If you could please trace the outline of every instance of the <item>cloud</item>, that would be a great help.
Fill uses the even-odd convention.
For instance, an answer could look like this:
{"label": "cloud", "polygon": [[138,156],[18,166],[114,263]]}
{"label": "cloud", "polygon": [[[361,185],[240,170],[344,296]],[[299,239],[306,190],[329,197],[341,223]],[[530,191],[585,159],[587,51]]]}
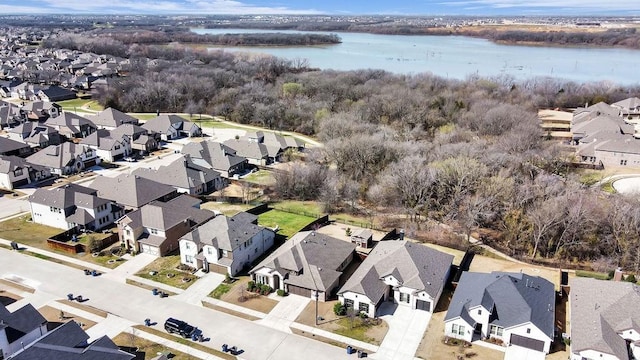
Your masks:
{"label": "cloud", "polygon": [[615,0],[604,2],[601,0],[539,0],[535,1],[527,0],[462,0],[460,1],[454,0],[439,3],[442,5],[457,6],[483,6],[487,8],[499,9],[516,8],[560,8],[573,9],[592,10],[615,11],[638,11],[638,0]]}
{"label": "cloud", "polygon": [[[257,6],[233,0],[190,0],[180,1],[162,0],[158,1],[148,0],[69,0],[41,0],[32,2],[34,6],[9,8],[5,12],[0,4],[0,13],[23,13],[27,12],[44,13],[80,13],[103,14],[313,14],[321,12],[313,9],[294,9],[283,6]],[[42,7],[37,7],[37,3],[41,3]]]}

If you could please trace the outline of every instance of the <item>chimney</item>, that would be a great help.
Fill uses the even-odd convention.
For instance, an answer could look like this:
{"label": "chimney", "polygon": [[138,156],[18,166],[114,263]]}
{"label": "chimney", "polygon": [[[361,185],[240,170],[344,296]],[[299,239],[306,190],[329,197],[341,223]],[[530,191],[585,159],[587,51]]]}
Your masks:
{"label": "chimney", "polygon": [[622,281],[623,277],[622,267],[618,267],[614,272],[613,281]]}

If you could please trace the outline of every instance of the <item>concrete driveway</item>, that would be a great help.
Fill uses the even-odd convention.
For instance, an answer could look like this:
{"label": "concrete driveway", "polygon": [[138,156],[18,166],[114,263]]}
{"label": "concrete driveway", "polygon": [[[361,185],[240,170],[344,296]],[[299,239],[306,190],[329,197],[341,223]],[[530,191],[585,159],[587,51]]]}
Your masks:
{"label": "concrete driveway", "polygon": [[431,313],[425,311],[412,309],[408,307],[395,305],[389,302],[384,302],[379,310],[382,315],[378,316],[387,322],[389,329],[379,348],[378,352],[369,356],[374,359],[385,360],[409,360],[414,359],[417,350],[431,318]]}
{"label": "concrete driveway", "polygon": [[520,346],[512,345],[507,347],[505,353],[504,360],[544,360],[546,356],[543,352],[538,351],[522,347]]}
{"label": "concrete driveway", "polygon": [[11,277],[20,279],[22,283],[33,285],[36,290],[33,296],[37,298],[64,299],[68,293],[80,295],[89,300],[83,304],[94,307],[123,319],[123,321],[110,320],[102,326],[106,333],[117,332],[129,322],[142,324],[146,317],[159,324],[153,327],[162,332],[164,320],[169,317],[176,317],[197,326],[210,341],[201,344],[217,349],[224,343],[237,346],[245,351],[241,358],[251,360],[290,360],[303,358],[318,359],[349,359],[354,357],[346,354],[344,349],[303,337],[278,331],[247,320],[181,301],[172,297],[162,298],[152,295],[150,291],[110,279],[108,276],[86,277],[82,271],[10,250],[0,249],[0,278]]}
{"label": "concrete driveway", "polygon": [[305,308],[312,299],[305,297],[291,294],[281,298],[279,302],[265,318],[255,322],[284,332],[291,333],[290,326]]}

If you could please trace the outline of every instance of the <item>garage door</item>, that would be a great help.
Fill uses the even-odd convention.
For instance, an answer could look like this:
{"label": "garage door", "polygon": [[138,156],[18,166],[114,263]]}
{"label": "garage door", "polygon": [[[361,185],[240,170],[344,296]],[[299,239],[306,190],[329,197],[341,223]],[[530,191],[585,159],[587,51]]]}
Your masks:
{"label": "garage door", "polygon": [[151,246],[144,244],[142,244],[141,248],[141,252],[156,256],[159,256],[159,250],[157,247]]}
{"label": "garage door", "polygon": [[290,294],[294,294],[306,297],[310,297],[311,295],[311,291],[312,290],[299,287],[298,286],[288,285],[288,291]]}
{"label": "garage door", "polygon": [[512,334],[510,342],[511,344],[534,350],[540,351],[544,351],[544,342],[539,340],[523,336]]}
{"label": "garage door", "polygon": [[431,310],[431,303],[428,301],[421,300],[417,300],[416,305],[416,309],[422,310],[430,312]]}

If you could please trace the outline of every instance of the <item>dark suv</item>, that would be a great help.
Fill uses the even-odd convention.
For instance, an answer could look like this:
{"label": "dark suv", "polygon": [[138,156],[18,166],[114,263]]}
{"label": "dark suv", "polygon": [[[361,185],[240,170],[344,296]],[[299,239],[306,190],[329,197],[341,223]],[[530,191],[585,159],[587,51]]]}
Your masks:
{"label": "dark suv", "polygon": [[185,338],[191,337],[196,330],[196,328],[183,321],[172,318],[168,318],[165,322],[164,326],[165,330],[169,333],[176,333],[180,335]]}

